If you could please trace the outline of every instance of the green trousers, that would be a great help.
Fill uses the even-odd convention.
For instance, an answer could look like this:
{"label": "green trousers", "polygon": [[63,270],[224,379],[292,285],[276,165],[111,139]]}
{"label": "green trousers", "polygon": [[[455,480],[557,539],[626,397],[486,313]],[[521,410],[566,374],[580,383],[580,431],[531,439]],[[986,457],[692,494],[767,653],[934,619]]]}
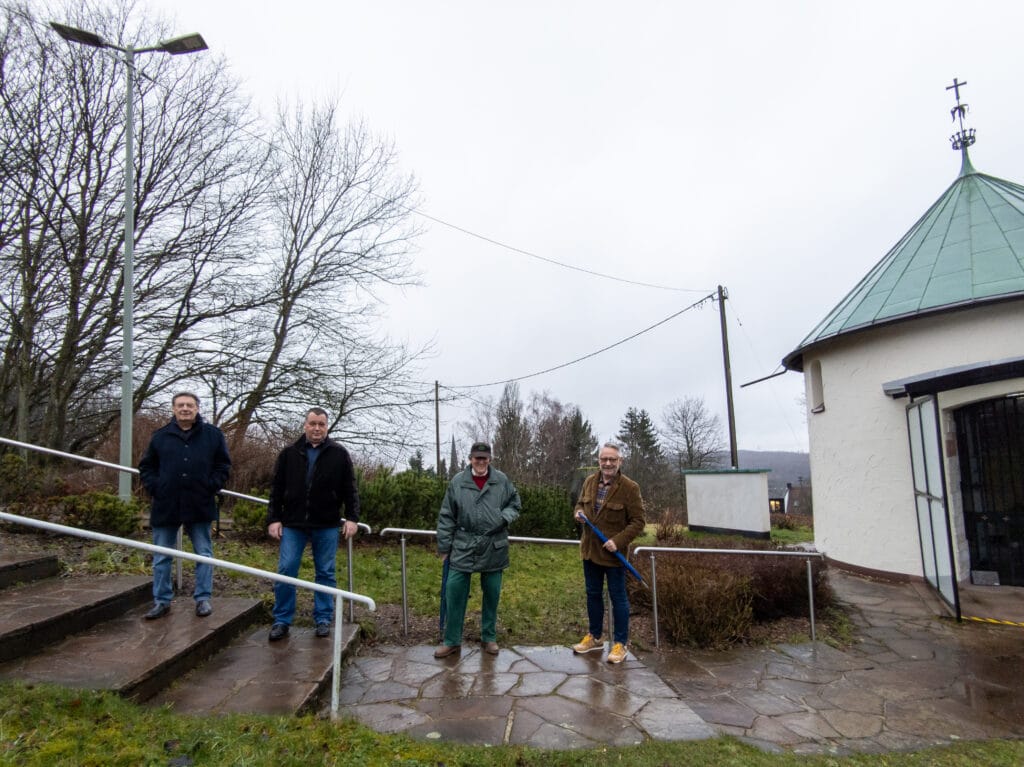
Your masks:
{"label": "green trousers", "polygon": [[[447,610],[444,634],[444,644],[450,646],[461,645],[467,604],[472,573],[462,572],[453,569],[449,571],[445,593]],[[480,577],[482,593],[481,642],[492,642],[497,640],[496,628],[497,620],[497,612],[500,595],[503,570],[488,572],[480,572]]]}

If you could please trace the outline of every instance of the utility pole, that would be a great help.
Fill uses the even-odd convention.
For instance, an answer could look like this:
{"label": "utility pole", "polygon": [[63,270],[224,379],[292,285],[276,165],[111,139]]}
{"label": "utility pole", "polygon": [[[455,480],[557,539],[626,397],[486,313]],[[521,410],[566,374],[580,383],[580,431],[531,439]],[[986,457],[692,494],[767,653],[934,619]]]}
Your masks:
{"label": "utility pole", "polygon": [[440,477],[440,463],[441,459],[440,446],[439,408],[439,381],[435,379],[435,440],[436,450],[435,471]]}
{"label": "utility pole", "polygon": [[727,401],[728,420],[730,444],[731,466],[735,469],[739,468],[732,386],[730,357],[729,353],[725,307],[724,301],[728,296],[720,284],[717,291],[720,310],[720,320]]}

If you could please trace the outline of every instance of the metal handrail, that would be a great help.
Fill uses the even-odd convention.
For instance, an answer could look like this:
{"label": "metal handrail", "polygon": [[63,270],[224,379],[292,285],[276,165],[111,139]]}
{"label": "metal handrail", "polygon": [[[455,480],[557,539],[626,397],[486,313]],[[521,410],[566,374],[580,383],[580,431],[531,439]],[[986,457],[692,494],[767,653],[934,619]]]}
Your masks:
{"label": "metal handrail", "polygon": [[[0,437],[0,443],[75,460],[136,475],[140,474],[138,469],[40,446]],[[354,588],[353,553],[353,541],[351,537],[347,541],[347,581],[349,592]],[[221,489],[218,494],[265,505],[269,504],[268,499],[228,490]],[[183,578],[181,559],[176,559],[176,575],[177,585],[180,590]],[[368,534],[372,533],[372,527],[359,521],[357,527]],[[349,601],[349,622],[354,622],[354,602]],[[177,544],[179,550],[182,546],[182,530],[180,526],[177,533]]]}
{"label": "metal handrail", "polygon": [[661,547],[641,546],[632,550],[631,556],[635,556],[643,552],[650,552],[652,605],[655,639],[655,645],[660,648],[657,593],[657,580],[655,558],[655,553],[685,553],[708,554],[741,555],[796,556],[806,557],[811,640],[816,642],[816,634],[813,587],[813,579],[811,559],[816,558],[823,559],[824,555],[818,552],[772,551],[739,549],[717,549]]}
{"label": "metal handrail", "polygon": [[[110,535],[52,523],[12,514],[0,512],[0,520],[73,536],[124,546],[207,564],[335,596],[336,615],[341,615],[343,599],[361,602],[371,611],[376,611],[376,603],[371,597],[290,577],[232,562]],[[336,619],[334,632],[331,715],[337,718],[340,700],[342,621]]]}
{"label": "metal handrail", "polygon": [[[406,540],[408,535],[420,535],[436,537],[437,533],[433,530],[410,529],[404,528],[389,528],[380,530],[381,538],[390,533],[400,533],[401,567],[402,609],[403,617],[403,631],[407,636],[409,632],[406,549]],[[515,536],[509,536],[508,541],[516,542],[579,545],[580,541],[572,539],[561,539],[535,538]],[[611,614],[609,610],[609,617],[611,620]]]}

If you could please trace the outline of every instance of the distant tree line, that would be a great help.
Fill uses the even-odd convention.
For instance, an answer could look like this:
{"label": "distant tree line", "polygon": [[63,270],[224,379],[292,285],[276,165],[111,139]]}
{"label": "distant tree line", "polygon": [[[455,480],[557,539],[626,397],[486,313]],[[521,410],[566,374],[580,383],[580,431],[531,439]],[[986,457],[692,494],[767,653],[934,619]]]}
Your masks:
{"label": "distant tree line", "polygon": [[[531,394],[528,403],[523,403],[518,383],[506,384],[498,401],[488,397],[476,402],[470,420],[460,424],[464,445],[482,439],[492,442],[495,465],[518,482],[573,489],[586,474],[595,470],[598,448],[604,440],[620,444],[624,457],[622,472],[639,482],[652,515],[666,509],[685,509],[684,470],[717,468],[725,448],[720,418],[709,412],[702,398],[688,397],[673,401],[664,408],[660,428],[645,409],[628,408],[615,435],[599,441],[589,421],[577,406],[563,403],[547,392]],[[453,435],[449,462],[440,468],[442,476],[450,476],[465,466],[465,457],[460,463]],[[412,468],[424,471],[421,451],[409,461]]]}

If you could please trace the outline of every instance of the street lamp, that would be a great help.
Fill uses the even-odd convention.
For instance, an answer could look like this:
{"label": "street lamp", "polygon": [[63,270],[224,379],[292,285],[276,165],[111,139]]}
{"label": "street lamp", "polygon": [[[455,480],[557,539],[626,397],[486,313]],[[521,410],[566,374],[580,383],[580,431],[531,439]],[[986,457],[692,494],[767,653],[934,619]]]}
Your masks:
{"label": "street lamp", "polygon": [[[124,298],[122,352],[122,380],[120,430],[120,466],[132,467],[133,375],[133,350],[132,345],[133,321],[134,198],[134,113],[133,102],[135,66],[134,58],[137,53],[160,52],[176,55],[197,52],[208,48],[200,34],[192,34],[163,41],[156,45],[138,48],[131,46],[123,47],[106,41],[97,34],[51,21],[50,26],[64,39],[70,42],[98,48],[109,48],[123,53],[127,69],[125,174],[123,292]],[[119,496],[124,502],[131,499],[131,474],[122,470],[119,477]]]}

